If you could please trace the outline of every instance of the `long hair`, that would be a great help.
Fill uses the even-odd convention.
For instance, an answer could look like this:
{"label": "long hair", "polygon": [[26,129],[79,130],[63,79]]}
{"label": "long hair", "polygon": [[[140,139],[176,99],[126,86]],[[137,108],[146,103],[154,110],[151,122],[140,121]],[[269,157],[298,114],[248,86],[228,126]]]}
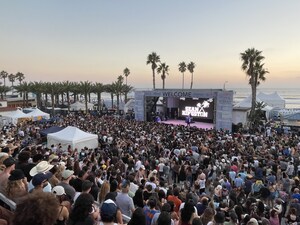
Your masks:
{"label": "long hair", "polygon": [[105,199],[105,197],[110,190],[110,185],[108,181],[105,181],[101,186],[98,196],[98,202],[101,204]]}
{"label": "long hair", "polygon": [[186,203],[185,203],[184,207],[181,211],[181,221],[184,223],[188,223],[190,220],[192,216],[192,215],[195,211],[194,206],[192,202],[188,202]]}
{"label": "long hair", "polygon": [[213,220],[214,214],[214,210],[211,208],[209,207],[205,209],[203,213],[200,217],[203,224],[205,225],[209,222]]}
{"label": "long hair", "polygon": [[89,215],[92,210],[92,206],[94,201],[94,199],[92,195],[87,193],[83,193],[79,195],[74,204],[74,206],[71,212],[70,217],[71,220],[74,224],[79,221],[84,221]]}
{"label": "long hair", "polygon": [[23,182],[21,178],[20,180],[18,180],[12,181],[8,180],[6,188],[6,193],[8,197],[12,199],[15,195],[21,191],[22,191],[26,190]]}

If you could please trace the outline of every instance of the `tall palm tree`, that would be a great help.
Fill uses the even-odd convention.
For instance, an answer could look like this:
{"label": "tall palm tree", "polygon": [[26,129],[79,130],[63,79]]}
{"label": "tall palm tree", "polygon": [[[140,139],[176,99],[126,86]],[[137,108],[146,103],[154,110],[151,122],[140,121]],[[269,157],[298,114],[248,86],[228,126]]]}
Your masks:
{"label": "tall palm tree", "polygon": [[123,70],[123,74],[125,77],[125,82],[127,86],[127,77],[129,76],[130,72],[130,71],[127,67]]}
{"label": "tall palm tree", "polygon": [[179,62],[178,68],[179,70],[182,74],[182,89],[184,89],[184,72],[186,71],[186,67],[187,67],[185,62],[181,62],[180,64]]}
{"label": "tall palm tree", "polygon": [[161,78],[163,83],[162,88],[165,89],[165,83],[166,75],[169,75],[169,67],[170,66],[166,65],[166,63],[162,63],[158,66],[157,71],[158,74],[162,73],[161,74]]}
{"label": "tall palm tree", "polygon": [[4,86],[6,86],[6,78],[8,78],[8,73],[5,71],[1,71],[0,76],[3,80],[4,82]]}
{"label": "tall palm tree", "polygon": [[151,64],[151,68],[153,73],[153,89],[155,89],[155,71],[157,67],[157,63],[161,62],[160,61],[160,56],[158,55],[154,52],[152,52],[152,53],[148,55],[146,63],[147,65],[150,64]]}
{"label": "tall palm tree", "polygon": [[120,98],[123,92],[123,83],[124,79],[123,76],[120,75],[120,77],[119,75],[116,82],[114,82],[114,90],[117,100],[117,111],[119,114]]}
{"label": "tall palm tree", "polygon": [[250,114],[250,118],[255,113],[256,99],[256,95],[257,87],[260,83],[261,81],[265,81],[265,75],[270,72],[263,68],[265,64],[262,64],[262,62],[265,58],[266,57],[262,56],[262,51],[259,51],[254,48],[250,48],[245,51],[246,52],[240,53],[240,54],[242,62],[242,66],[241,67],[244,72],[245,70],[246,76],[250,77],[249,78],[249,83],[251,87],[252,95],[251,109]]}
{"label": "tall palm tree", "polygon": [[16,77],[14,74],[10,74],[9,76],[8,74],[8,78],[11,83],[12,83],[11,85],[13,88]]}
{"label": "tall palm tree", "polygon": [[193,85],[193,75],[195,67],[196,66],[194,62],[190,62],[187,66],[187,68],[191,74],[191,82],[190,89],[192,89]]}

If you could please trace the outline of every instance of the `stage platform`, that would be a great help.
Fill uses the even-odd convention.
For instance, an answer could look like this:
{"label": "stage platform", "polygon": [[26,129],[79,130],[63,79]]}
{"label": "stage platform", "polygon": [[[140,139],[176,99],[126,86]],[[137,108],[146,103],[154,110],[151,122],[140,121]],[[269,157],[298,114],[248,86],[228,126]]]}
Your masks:
{"label": "stage platform", "polygon": [[[209,130],[212,129],[214,129],[214,124],[210,123],[198,122],[197,121],[190,124],[191,127],[195,127]],[[165,121],[161,121],[161,123],[176,125],[180,125],[187,126],[186,122],[184,121],[186,120],[177,120],[172,119]]]}

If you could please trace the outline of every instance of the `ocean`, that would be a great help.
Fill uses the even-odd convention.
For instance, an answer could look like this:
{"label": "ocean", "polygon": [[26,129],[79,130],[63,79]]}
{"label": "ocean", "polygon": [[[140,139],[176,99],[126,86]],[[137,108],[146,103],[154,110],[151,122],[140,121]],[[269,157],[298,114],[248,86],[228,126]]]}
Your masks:
{"label": "ocean", "polygon": [[[286,107],[284,108],[291,109],[300,109],[300,90],[295,88],[275,88],[277,89],[271,88],[258,88],[256,93],[262,92],[266,94],[270,94],[276,92],[286,101]],[[234,98],[233,100],[234,104],[241,102],[244,99],[250,95],[251,95],[251,91],[250,87],[248,88],[236,88],[232,89],[228,88],[227,90],[231,90],[234,91]],[[102,97],[106,105],[110,108],[111,106],[111,99],[110,94],[106,93],[102,93]],[[135,93],[131,92],[133,93],[129,93],[128,98],[133,98]],[[123,96],[120,102],[120,106],[124,104],[124,98]],[[116,102],[116,97],[114,97],[114,105]],[[95,97],[92,99],[96,100],[96,96],[92,96]]]}

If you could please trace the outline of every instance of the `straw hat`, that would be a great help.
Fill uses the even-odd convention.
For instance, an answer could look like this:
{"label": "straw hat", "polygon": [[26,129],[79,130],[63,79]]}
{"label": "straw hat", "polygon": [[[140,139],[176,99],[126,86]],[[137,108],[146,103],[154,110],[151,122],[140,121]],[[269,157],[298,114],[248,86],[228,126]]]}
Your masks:
{"label": "straw hat", "polygon": [[11,143],[7,144],[6,147],[7,147],[11,150],[14,150],[19,147],[17,146],[15,146]]}
{"label": "straw hat", "polygon": [[36,175],[38,173],[42,173],[47,172],[53,168],[55,166],[50,164],[46,161],[42,161],[39,163],[34,167],[30,170],[30,174],[32,177]]}

